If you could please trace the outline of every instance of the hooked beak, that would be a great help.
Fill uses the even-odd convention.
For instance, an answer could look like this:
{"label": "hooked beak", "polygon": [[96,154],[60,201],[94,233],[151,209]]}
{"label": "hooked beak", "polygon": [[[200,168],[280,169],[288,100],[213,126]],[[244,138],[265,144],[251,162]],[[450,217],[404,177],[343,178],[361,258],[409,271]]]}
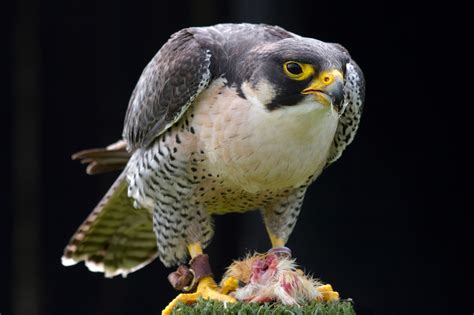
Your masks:
{"label": "hooked beak", "polygon": [[342,72],[334,69],[321,72],[321,74],[311,82],[310,86],[305,89],[300,93],[305,94],[313,94],[317,102],[325,106],[331,106],[331,104],[339,111],[342,107],[344,99],[344,82]]}

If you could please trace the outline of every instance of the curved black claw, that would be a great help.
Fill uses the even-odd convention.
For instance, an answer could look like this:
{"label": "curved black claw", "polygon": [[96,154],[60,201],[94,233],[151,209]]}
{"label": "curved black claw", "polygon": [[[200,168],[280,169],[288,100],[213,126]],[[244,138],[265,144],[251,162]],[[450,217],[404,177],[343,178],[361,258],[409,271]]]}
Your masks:
{"label": "curved black claw", "polygon": [[284,247],[284,246],[282,247],[276,247],[272,248],[267,252],[270,254],[276,254],[277,256],[281,256],[288,257],[288,258],[292,257],[292,253],[290,249],[288,247]]}

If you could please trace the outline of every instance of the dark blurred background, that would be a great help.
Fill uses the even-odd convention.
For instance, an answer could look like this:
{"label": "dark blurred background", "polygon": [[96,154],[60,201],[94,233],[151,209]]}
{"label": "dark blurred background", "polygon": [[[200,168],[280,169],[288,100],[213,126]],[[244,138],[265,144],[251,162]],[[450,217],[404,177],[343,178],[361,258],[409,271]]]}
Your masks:
{"label": "dark blurred background", "polygon": [[[430,25],[430,13],[402,3],[365,5],[332,1],[215,0],[193,1],[63,1],[17,0],[2,10],[2,95],[1,115],[2,153],[0,244],[0,311],[1,315],[112,314],[158,314],[175,294],[165,279],[169,271],[157,261],[126,278],[106,279],[100,274],[89,272],[82,264],[67,268],[60,264],[61,252],[72,234],[106,191],[117,174],[92,177],[85,175],[83,166],[70,160],[70,155],[80,149],[103,146],[119,139],[128,99],[143,68],[172,33],[184,27],[207,25],[223,22],[248,22],[276,24],[298,34],[345,45],[366,74],[367,96],[364,116],[356,139],[338,162],[327,170],[309,190],[301,216],[289,243],[300,264],[340,292],[344,298],[353,298],[358,314],[461,314],[458,309],[473,311],[472,288],[463,285],[473,277],[468,258],[472,251],[472,222],[469,218],[467,198],[472,186],[467,176],[468,164],[463,157],[472,140],[468,117],[470,106],[455,87],[456,75],[447,65],[445,56],[437,56],[444,35]],[[269,243],[258,213],[217,217],[215,238],[208,250],[216,274],[220,275],[233,258],[241,257],[249,250],[267,250]],[[461,65],[468,61],[452,60]]]}

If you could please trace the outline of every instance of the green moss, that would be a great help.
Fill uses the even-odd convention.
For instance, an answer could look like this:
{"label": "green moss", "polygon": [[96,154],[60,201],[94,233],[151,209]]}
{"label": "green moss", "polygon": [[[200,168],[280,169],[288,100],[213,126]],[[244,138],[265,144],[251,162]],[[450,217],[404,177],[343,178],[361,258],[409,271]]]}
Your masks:
{"label": "green moss", "polygon": [[288,315],[292,314],[297,315],[356,315],[352,305],[352,303],[348,300],[343,300],[335,302],[314,302],[300,307],[296,306],[289,306],[275,303],[271,304],[243,303],[227,303],[225,306],[222,302],[200,299],[197,303],[190,305],[180,304],[174,309],[173,314],[180,315],[196,315],[205,314],[214,315],[226,314],[249,315],[257,314],[258,315]]}

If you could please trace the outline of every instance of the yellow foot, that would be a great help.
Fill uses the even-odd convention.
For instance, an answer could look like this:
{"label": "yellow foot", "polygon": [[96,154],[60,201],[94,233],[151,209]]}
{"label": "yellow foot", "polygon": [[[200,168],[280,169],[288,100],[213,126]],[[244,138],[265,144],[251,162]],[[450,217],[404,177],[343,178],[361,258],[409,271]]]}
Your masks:
{"label": "yellow foot", "polygon": [[324,285],[317,287],[317,289],[322,295],[323,301],[334,301],[339,300],[339,294],[337,291],[333,291],[333,289],[331,285],[329,284],[325,284],[327,285]]}
{"label": "yellow foot", "polygon": [[228,294],[233,291],[237,290],[239,287],[239,281],[235,278],[231,276],[229,276],[222,281],[220,285],[221,287],[220,292],[223,294]]}
{"label": "yellow foot", "polygon": [[236,302],[236,299],[220,292],[221,291],[213,279],[209,276],[202,278],[199,282],[196,292],[192,293],[184,293],[180,294],[168,304],[168,306],[162,311],[162,315],[171,315],[173,310],[179,302],[190,304],[195,303],[199,297],[205,299],[209,299],[216,300],[224,302],[232,303]]}

